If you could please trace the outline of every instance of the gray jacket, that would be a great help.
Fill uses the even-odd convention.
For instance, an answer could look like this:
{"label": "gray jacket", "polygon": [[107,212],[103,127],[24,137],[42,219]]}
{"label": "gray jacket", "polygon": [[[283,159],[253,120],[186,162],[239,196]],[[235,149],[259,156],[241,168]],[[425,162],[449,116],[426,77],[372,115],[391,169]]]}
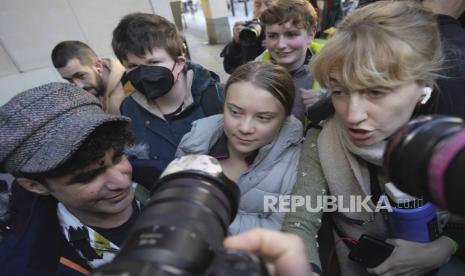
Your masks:
{"label": "gray jacket", "polygon": [[[237,183],[241,191],[241,197],[237,216],[228,229],[232,235],[250,229],[260,227],[279,230],[283,221],[284,213],[264,211],[264,195],[278,196],[290,194],[296,180],[298,163],[301,152],[303,137],[302,125],[294,116],[290,116],[285,122],[278,136],[269,144],[261,148],[250,167],[239,179]],[[194,121],[191,131],[182,138],[175,157],[191,154],[207,154],[223,133],[223,115],[215,115]]]}

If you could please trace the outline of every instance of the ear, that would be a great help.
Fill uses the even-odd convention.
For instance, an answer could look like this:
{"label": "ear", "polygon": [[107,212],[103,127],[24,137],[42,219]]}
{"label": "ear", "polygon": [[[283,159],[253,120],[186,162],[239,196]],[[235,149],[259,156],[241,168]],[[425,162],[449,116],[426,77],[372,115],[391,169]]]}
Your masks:
{"label": "ear", "polygon": [[17,183],[25,189],[31,192],[41,195],[49,195],[50,193],[47,187],[42,184],[39,182],[31,179],[25,178],[19,177],[21,178],[17,178]]}
{"label": "ear", "polygon": [[175,61],[177,61],[175,62],[179,65],[181,65],[181,67],[185,67],[184,66],[186,62],[186,58],[183,56],[178,56]]}
{"label": "ear", "polygon": [[431,87],[427,86],[423,88],[422,94],[420,98],[420,104],[426,104],[431,97],[431,96],[433,89]]}
{"label": "ear", "polygon": [[312,30],[307,31],[307,37],[308,43],[310,43],[314,40],[316,33],[316,29],[314,28],[310,29]]}
{"label": "ear", "polygon": [[177,56],[175,60],[176,64],[176,69],[172,71],[178,71],[175,73],[176,72],[172,72],[176,74],[174,75],[178,75],[184,69],[186,62],[186,58],[183,56]]}
{"label": "ear", "polygon": [[103,73],[104,69],[104,65],[101,59],[97,59],[95,62],[95,64],[94,64],[98,73],[101,75]]}

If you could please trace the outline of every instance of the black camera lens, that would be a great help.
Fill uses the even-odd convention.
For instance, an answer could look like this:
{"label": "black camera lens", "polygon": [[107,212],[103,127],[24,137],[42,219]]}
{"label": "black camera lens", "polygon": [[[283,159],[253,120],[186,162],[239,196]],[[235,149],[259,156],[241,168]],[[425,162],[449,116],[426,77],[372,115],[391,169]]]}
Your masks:
{"label": "black camera lens", "polygon": [[463,185],[465,174],[464,166],[465,162],[465,129],[462,129],[461,131],[449,137],[441,142],[437,147],[432,157],[428,167],[429,184],[428,187],[434,201],[441,207],[463,215],[465,212],[463,206],[463,196],[465,193],[465,185]]}
{"label": "black camera lens", "polygon": [[257,20],[253,20],[251,21],[247,21],[245,25],[245,28],[241,30],[240,34],[239,32],[239,37],[241,44],[246,45],[252,45],[256,43],[260,38],[262,31],[262,27],[261,23]]}
{"label": "black camera lens", "polygon": [[435,115],[437,116],[420,117],[411,121],[395,133],[388,143],[384,156],[384,165],[392,182],[400,189],[414,196],[424,197],[428,200],[433,200],[442,207],[446,207],[445,199],[451,200],[458,195],[457,191],[465,191],[465,186],[461,185],[465,176],[464,164],[465,160],[465,134],[460,135],[464,130],[463,120],[459,118]]}
{"label": "black camera lens", "polygon": [[194,166],[202,166],[210,161],[213,167],[219,167],[219,173],[206,170],[184,168],[173,169],[174,165],[170,164],[156,184],[149,202],[144,209],[130,233],[120,252],[115,258],[112,264],[100,268],[95,275],[110,275],[114,273],[129,272],[124,275],[172,275],[203,275],[218,257],[215,252],[220,250],[229,225],[236,215],[240,195],[240,191],[236,184],[225,177],[221,172],[221,167],[216,160],[208,156],[200,156],[200,159],[191,158]]}

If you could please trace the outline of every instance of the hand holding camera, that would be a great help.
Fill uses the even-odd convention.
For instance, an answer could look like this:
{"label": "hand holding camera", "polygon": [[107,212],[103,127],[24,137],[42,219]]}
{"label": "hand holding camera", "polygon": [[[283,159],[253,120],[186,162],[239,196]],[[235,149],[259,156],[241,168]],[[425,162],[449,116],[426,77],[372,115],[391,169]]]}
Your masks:
{"label": "hand holding camera", "polygon": [[262,35],[262,31],[263,29],[262,25],[258,19],[254,19],[247,21],[239,21],[234,24],[233,29],[233,39],[235,43],[240,44],[244,46],[254,45],[259,40]]}
{"label": "hand holding camera", "polygon": [[245,27],[245,21],[239,21],[235,23],[233,27],[233,39],[235,43],[239,44],[240,42],[240,33]]}

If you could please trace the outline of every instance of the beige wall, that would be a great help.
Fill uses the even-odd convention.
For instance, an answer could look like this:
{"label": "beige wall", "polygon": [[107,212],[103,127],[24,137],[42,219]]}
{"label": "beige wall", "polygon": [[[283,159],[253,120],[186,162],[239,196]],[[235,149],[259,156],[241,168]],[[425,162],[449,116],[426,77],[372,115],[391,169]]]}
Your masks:
{"label": "beige wall", "polygon": [[[156,6],[155,2],[164,1],[169,2],[169,0],[0,0],[0,104],[4,103],[17,93],[34,86],[53,81],[62,81],[54,69],[50,59],[50,52],[57,43],[64,40],[80,40],[88,44],[96,51],[99,56],[112,56],[111,41],[112,31],[123,15],[132,12],[153,12],[152,6]],[[158,10],[167,13],[162,8]]]}

